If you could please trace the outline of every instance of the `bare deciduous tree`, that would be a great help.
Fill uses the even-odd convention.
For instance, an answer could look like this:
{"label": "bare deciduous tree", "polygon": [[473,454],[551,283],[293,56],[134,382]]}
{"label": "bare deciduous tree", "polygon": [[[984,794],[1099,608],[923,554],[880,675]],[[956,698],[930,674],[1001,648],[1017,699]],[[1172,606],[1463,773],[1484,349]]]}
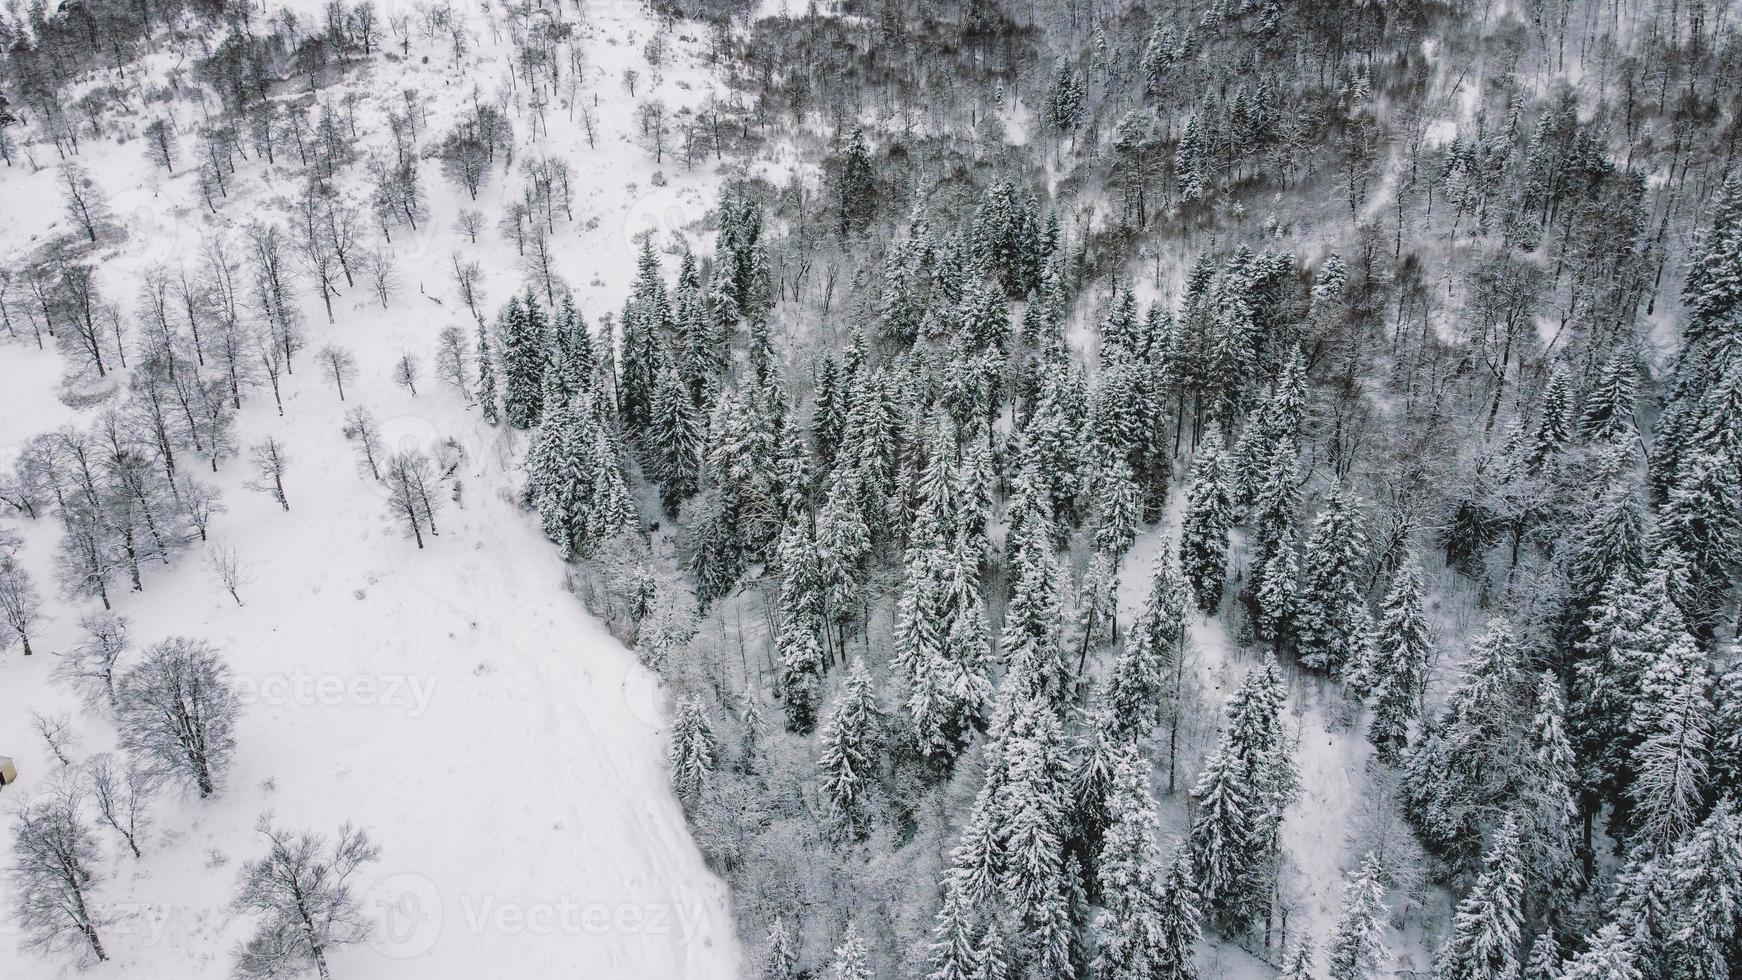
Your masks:
{"label": "bare deciduous tree", "polygon": [[321,348],[317,355],[321,363],[323,373],[335,386],[342,403],[345,399],[345,386],[347,382],[354,380],[357,374],[357,368],[354,356],[345,348],[334,345],[326,345]]}
{"label": "bare deciduous tree", "polygon": [[145,769],[126,759],[118,759],[110,753],[100,753],[86,762],[85,773],[93,803],[100,817],[121,837],[137,859],[142,856],[138,840],[144,830],[146,810],[155,787]]}
{"label": "bare deciduous tree", "polygon": [[206,540],[211,517],[224,511],[219,490],[184,473],[177,476],[176,484],[176,497],[179,502],[182,514],[203,542]]}
{"label": "bare deciduous tree", "polygon": [[354,408],[347,414],[343,431],[346,438],[355,441],[360,459],[368,469],[372,478],[378,481],[382,479],[380,463],[385,450],[378,424],[366,408]]}
{"label": "bare deciduous tree", "polygon": [[14,642],[21,642],[24,656],[32,655],[30,636],[40,608],[40,600],[28,573],[16,558],[20,545],[18,537],[10,532],[0,531],[0,616],[5,620],[0,626],[0,653],[10,648]]}
{"label": "bare deciduous tree", "polygon": [[226,543],[214,543],[206,552],[207,564],[215,580],[233,599],[239,607],[244,604],[239,595],[240,588],[252,581],[248,566],[241,561],[238,551],[233,545]]}
{"label": "bare deciduous tree", "polygon": [[419,549],[424,548],[423,531],[426,526],[431,536],[438,535],[434,516],[440,505],[439,495],[435,493],[436,476],[430,457],[416,449],[396,453],[389,459],[386,469],[386,481],[390,494],[390,509],[403,523],[407,531],[415,540]]}
{"label": "bare deciduous tree", "polygon": [[458,326],[444,327],[439,336],[436,358],[436,370],[438,379],[452,386],[463,395],[470,394],[470,379],[467,363],[466,349],[468,340],[465,332]]}
{"label": "bare deciduous tree", "polygon": [[290,510],[283,482],[289,459],[282,446],[273,436],[251,447],[249,457],[256,476],[244,484],[250,489],[267,493],[286,511]]}
{"label": "bare deciduous tree", "polygon": [[56,677],[79,691],[86,705],[94,707],[101,705],[113,711],[117,701],[118,664],[126,649],[128,622],[126,618],[111,612],[86,614],[80,620],[81,640],[56,668]]}
{"label": "bare deciduous tree", "polygon": [[471,209],[461,209],[455,221],[455,230],[466,236],[471,244],[476,244],[478,235],[484,227],[484,217],[479,211]]}
{"label": "bare deciduous tree", "polygon": [[236,913],[262,916],[253,935],[236,949],[235,976],[248,980],[281,977],[313,967],[322,979],[330,976],[326,957],[331,948],[365,941],[371,928],[350,888],[350,880],[361,865],[378,859],[380,851],[363,831],[346,824],[332,843],[320,834],[275,828],[268,813],[256,828],[270,842],[266,857],[244,864],[238,894],[230,906]]}
{"label": "bare deciduous tree", "polygon": [[419,363],[417,358],[408,352],[403,352],[395,364],[393,375],[395,383],[407,389],[415,399],[417,393],[415,387],[419,374]]}
{"label": "bare deciduous tree", "polygon": [[121,745],[133,755],[151,778],[194,788],[203,799],[217,792],[234,750],[234,729],[239,704],[227,665],[208,643],[175,636],[144,651],[141,663],[122,677],[117,707],[117,724]]}
{"label": "bare deciduous tree", "polygon": [[97,931],[98,920],[89,903],[89,893],[102,883],[99,850],[93,832],[80,817],[81,800],[75,784],[70,783],[25,798],[14,819],[13,856],[10,878],[16,900],[16,921],[22,926],[27,946],[48,952],[73,947],[100,962],[108,959]]}
{"label": "bare deciduous tree", "polygon": [[100,190],[89,177],[81,164],[69,161],[60,168],[61,187],[68,214],[92,242],[97,241],[97,230],[106,213],[106,202]]}
{"label": "bare deciduous tree", "polygon": [[71,728],[70,716],[64,713],[58,715],[48,716],[32,711],[31,716],[32,729],[41,737],[57,760],[63,766],[69,766],[71,762],[68,752],[74,749],[78,743],[77,735]]}

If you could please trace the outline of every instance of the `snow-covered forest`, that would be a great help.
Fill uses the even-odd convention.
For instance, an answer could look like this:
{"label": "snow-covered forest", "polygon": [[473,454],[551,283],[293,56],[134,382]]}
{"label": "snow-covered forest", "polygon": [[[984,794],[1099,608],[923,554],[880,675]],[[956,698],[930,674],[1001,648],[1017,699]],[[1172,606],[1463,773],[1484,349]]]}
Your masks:
{"label": "snow-covered forest", "polygon": [[933,980],[1742,980],[1742,7],[1727,0],[830,0],[130,0],[9,0],[0,21],[0,976]]}

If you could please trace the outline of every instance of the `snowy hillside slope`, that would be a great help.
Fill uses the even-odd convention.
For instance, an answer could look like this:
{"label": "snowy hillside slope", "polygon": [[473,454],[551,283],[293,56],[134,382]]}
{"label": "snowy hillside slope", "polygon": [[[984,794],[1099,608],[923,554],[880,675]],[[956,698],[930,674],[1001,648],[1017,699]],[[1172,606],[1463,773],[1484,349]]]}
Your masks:
{"label": "snowy hillside slope", "polygon": [[[1287,911],[1287,935],[1275,935],[1271,963],[1265,963],[1235,943],[1207,937],[1203,945],[1210,976],[1265,977],[1273,975],[1284,947],[1304,936],[1316,943],[1333,934],[1341,905],[1345,873],[1355,868],[1374,841],[1360,839],[1368,794],[1376,792],[1368,765],[1373,750],[1365,736],[1366,722],[1350,725],[1345,715],[1353,710],[1337,686],[1292,668],[1284,669],[1290,693],[1283,715],[1299,777],[1299,792],[1283,823],[1284,871],[1280,903]],[[1166,818],[1170,833],[1182,838],[1190,823],[1185,809],[1202,763],[1220,732],[1224,708],[1246,671],[1260,664],[1264,649],[1244,647],[1230,634],[1226,609],[1214,616],[1188,610],[1185,648],[1190,675],[1186,717],[1182,718],[1176,794],[1161,797],[1175,811]],[[1141,532],[1120,565],[1119,623],[1136,623],[1160,561],[1174,561],[1185,494],[1173,493],[1159,523]],[[1392,929],[1387,937],[1388,971],[1423,971],[1431,966],[1431,943],[1417,931]],[[1387,900],[1394,912],[1407,903],[1404,897],[1393,894]],[[1156,776],[1158,788],[1167,787],[1165,758]],[[1444,901],[1435,888],[1428,901]]]}
{"label": "snowy hillside slope", "polygon": [[[299,294],[308,341],[284,387],[282,418],[264,386],[251,395],[237,421],[241,447],[275,436],[288,451],[287,510],[245,486],[246,459],[230,458],[213,477],[226,505],[205,548],[234,547],[248,570],[237,605],[210,575],[198,543],[172,567],[147,569],[142,593],[114,592],[116,611],[130,618],[135,649],[180,634],[220,646],[245,695],[236,758],[221,796],[213,800],[159,798],[138,862],[108,839],[97,898],[114,976],[192,980],[229,976],[231,951],[250,924],[228,910],[240,864],[264,851],[253,824],[267,811],[282,825],[332,834],[346,820],[367,829],[383,850],[359,881],[376,938],[331,954],[336,977],[736,977],[739,960],[725,893],[692,844],[666,777],[663,699],[652,676],[562,589],[563,564],[516,503],[520,444],[489,426],[429,369],[441,328],[472,325],[451,284],[450,253],[482,262],[491,310],[520,285],[513,247],[491,231],[474,246],[450,226],[466,198],[429,165],[423,177],[432,216],[415,235],[394,234],[399,290],[385,310],[361,280],[335,303],[336,323],[328,324],[311,289]],[[574,222],[556,229],[559,266],[589,320],[619,304],[634,266],[635,234],[651,229],[658,245],[700,215],[717,178],[667,161],[668,187],[653,188],[654,161],[630,140],[632,103],[614,96],[623,68],[637,65],[652,22],[632,4],[588,8],[588,90],[600,93],[598,148],[556,106],[523,154],[565,154],[578,182]],[[126,239],[96,254],[103,292],[131,312],[140,271],[152,264],[197,263],[203,240],[270,213],[298,185],[291,168],[248,161],[215,217],[201,209],[192,176],[154,177],[140,141],[89,143],[80,159],[108,197]],[[22,781],[0,793],[0,809],[42,786],[57,768],[29,716],[74,712],[78,758],[112,747],[113,729],[49,676],[92,604],[52,599],[55,524],[7,520],[26,536],[25,560],[48,601],[36,656],[0,658],[0,753],[16,757]],[[451,438],[464,450],[461,496],[437,513],[438,534],[421,551],[390,522],[381,488],[363,475],[342,430],[344,412],[361,405],[377,416],[391,448],[428,448]],[[429,130],[439,133],[470,99],[441,42],[415,38],[410,59],[377,58],[319,97],[336,99],[347,85],[363,96],[359,118],[378,116],[409,87],[422,89]],[[58,357],[14,344],[0,351],[0,463],[33,434],[92,418],[57,401]],[[16,253],[65,231],[53,170],[0,169],[0,247]],[[506,83],[508,40],[476,6],[463,76],[486,91]],[[65,956],[41,958],[22,950],[9,907],[0,917],[0,976],[34,978],[74,974]],[[701,99],[709,84],[692,44],[674,44],[657,91],[674,106]],[[343,404],[317,371],[313,352],[331,342],[354,352],[360,373]],[[415,397],[390,379],[402,351],[426,365]],[[479,196],[483,210],[518,194],[515,178],[494,174]],[[11,851],[10,826],[0,823],[0,851]]]}

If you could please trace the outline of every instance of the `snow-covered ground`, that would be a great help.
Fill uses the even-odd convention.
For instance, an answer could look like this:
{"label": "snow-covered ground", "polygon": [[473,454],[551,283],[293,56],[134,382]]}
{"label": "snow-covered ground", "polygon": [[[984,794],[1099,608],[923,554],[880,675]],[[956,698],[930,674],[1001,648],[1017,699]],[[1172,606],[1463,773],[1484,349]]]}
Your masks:
{"label": "snow-covered ground", "polygon": [[[1359,864],[1362,854],[1349,829],[1363,824],[1359,812],[1366,795],[1366,763],[1373,750],[1365,738],[1365,717],[1353,726],[1341,720],[1346,704],[1336,684],[1284,667],[1290,694],[1282,716],[1294,743],[1292,757],[1299,773],[1299,793],[1283,821],[1282,905],[1288,909],[1286,945],[1304,936],[1316,945],[1318,973],[1322,974],[1343,897],[1344,872]],[[1227,629],[1226,614],[1236,600],[1226,599],[1220,615],[1206,616],[1188,609],[1186,653],[1200,702],[1187,705],[1175,796],[1162,800],[1175,835],[1183,836],[1188,825],[1187,798],[1201,767],[1201,755],[1211,747],[1219,730],[1225,705],[1248,669],[1259,664],[1263,651],[1242,649]],[[1125,625],[1137,621],[1159,561],[1174,561],[1185,494],[1176,487],[1159,524],[1140,534],[1120,563],[1119,622]],[[1209,940],[1202,951],[1209,975],[1236,978],[1269,978],[1280,965],[1284,936],[1276,935],[1269,965],[1232,944]],[[1386,943],[1392,971],[1425,970],[1428,961],[1419,935],[1392,929]],[[1157,778],[1157,790],[1166,790],[1165,770]],[[1387,899],[1395,909],[1400,899],[1392,894]]]}
{"label": "snow-covered ground", "polygon": [[[277,437],[292,459],[285,481],[290,510],[244,487],[246,460],[230,459],[212,479],[225,494],[209,547],[234,546],[248,570],[239,606],[217,586],[197,544],[173,567],[147,570],[143,593],[115,592],[116,610],[131,620],[133,649],[181,634],[221,646],[245,696],[237,753],[222,794],[212,801],[160,797],[137,862],[108,840],[96,896],[114,976],[184,980],[224,977],[250,923],[228,911],[240,864],[264,851],[254,823],[269,810],[281,825],[330,833],[349,820],[368,830],[383,851],[358,882],[376,938],[332,953],[333,975],[346,978],[542,977],[725,978],[740,975],[726,888],[705,868],[667,783],[663,697],[654,678],[562,588],[563,565],[515,503],[520,446],[432,376],[437,333],[446,325],[472,326],[451,284],[450,253],[482,262],[490,312],[520,286],[514,249],[491,229],[473,247],[451,225],[465,198],[428,162],[422,175],[432,214],[418,234],[394,234],[400,290],[385,310],[361,281],[336,303],[336,323],[328,324],[311,289],[300,295],[308,342],[285,386],[282,418],[263,385],[239,414],[239,444]],[[576,220],[556,227],[559,267],[589,321],[621,304],[633,272],[637,233],[650,229],[663,247],[712,205],[718,177],[667,158],[662,169],[632,140],[634,107],[619,79],[630,66],[672,107],[700,104],[712,83],[681,23],[657,84],[641,54],[654,23],[634,4],[587,6],[585,98],[598,97],[597,149],[561,105],[547,108],[548,132],[528,145],[522,114],[516,155],[562,154],[576,172]],[[204,214],[189,176],[153,177],[140,141],[90,140],[81,158],[129,234],[97,255],[102,290],[131,315],[140,271],[151,263],[196,263],[205,236],[231,233],[298,186],[289,171],[249,160],[216,218]],[[78,616],[97,607],[53,597],[54,524],[4,519],[26,535],[26,560],[48,602],[35,657],[0,657],[0,753],[15,757],[22,780],[0,792],[0,810],[40,786],[56,767],[28,715],[73,712],[80,757],[111,747],[113,728],[49,678],[58,656],[76,642]],[[455,440],[465,451],[462,495],[436,515],[440,533],[421,551],[390,522],[381,488],[361,474],[341,418],[358,405],[374,413],[393,448]],[[409,86],[423,92],[427,142],[468,106],[474,82],[487,94],[506,79],[509,40],[472,5],[473,52],[455,73],[442,43],[415,39],[409,60],[377,58],[344,81],[366,97],[359,116],[377,116]],[[55,353],[0,345],[0,466],[31,434],[91,418],[58,402],[60,363]],[[0,170],[0,248],[14,253],[65,229],[52,171]],[[0,912],[0,977],[36,978],[71,974],[68,958],[23,952],[9,908]],[[319,374],[312,354],[327,342],[350,348],[361,371],[344,404]],[[475,206],[491,215],[520,193],[520,178],[496,170]],[[415,397],[389,379],[402,350],[420,357],[425,369]],[[0,853],[10,852],[11,828],[0,823]],[[360,166],[345,181],[361,195]]]}

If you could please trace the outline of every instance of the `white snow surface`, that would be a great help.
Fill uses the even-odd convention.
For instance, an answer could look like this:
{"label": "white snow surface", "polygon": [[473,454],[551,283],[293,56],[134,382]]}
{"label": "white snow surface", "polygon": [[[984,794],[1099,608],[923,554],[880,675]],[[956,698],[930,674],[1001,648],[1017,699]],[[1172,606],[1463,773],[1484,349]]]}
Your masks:
{"label": "white snow surface", "polygon": [[[1289,690],[1283,716],[1299,778],[1299,790],[1282,823],[1282,905],[1289,909],[1286,944],[1304,937],[1315,945],[1315,975],[1328,976],[1328,951],[1343,897],[1344,874],[1362,861],[1351,834],[1364,791],[1366,761],[1373,752],[1365,737],[1365,716],[1356,726],[1336,722],[1344,700],[1336,684],[1284,666],[1282,671]],[[1185,657],[1202,704],[1188,706],[1184,724],[1206,753],[1220,730],[1227,702],[1248,670],[1259,665],[1265,652],[1243,649],[1230,634],[1223,615],[1205,616],[1192,607],[1187,610]],[[1120,563],[1119,614],[1122,625],[1137,621],[1159,562],[1175,561],[1184,501],[1183,487],[1174,489],[1160,523],[1141,532]],[[1231,942],[1208,938],[1200,945],[1199,961],[1207,975],[1242,980],[1263,980],[1280,970],[1285,943],[1279,927],[1271,952],[1263,958]],[[1181,751],[1178,794],[1162,801],[1172,836],[1182,840],[1189,826],[1185,799],[1198,778],[1202,760],[1187,747]],[[1420,935],[1389,929],[1382,972],[1424,970],[1427,959]],[[1166,776],[1163,762],[1157,788],[1164,789]],[[1400,899],[1388,894],[1387,904],[1395,906]],[[1234,603],[1224,599],[1223,614]]]}
{"label": "white snow surface", "polygon": [[[664,699],[657,680],[563,588],[564,565],[514,500],[525,438],[483,425],[476,410],[432,375],[437,332],[471,323],[451,284],[450,252],[483,262],[490,313],[521,284],[513,248],[491,229],[473,247],[451,225],[460,207],[476,207],[492,220],[521,189],[518,173],[494,172],[475,206],[426,160],[422,175],[432,214],[418,234],[394,234],[401,290],[385,310],[361,280],[337,302],[331,325],[310,288],[299,297],[308,342],[285,386],[282,418],[263,383],[238,416],[242,447],[275,435],[292,458],[286,481],[290,511],[246,487],[245,459],[227,459],[216,476],[189,453],[180,463],[222,488],[226,510],[213,521],[212,543],[234,545],[249,569],[240,607],[212,579],[197,543],[172,567],[147,569],[143,593],[114,590],[115,608],[131,620],[132,649],[182,634],[220,646],[245,695],[234,762],[217,799],[159,797],[137,862],[101,827],[104,856],[94,894],[111,960],[90,974],[169,980],[228,977],[232,952],[252,923],[228,910],[241,863],[265,852],[254,823],[268,811],[280,825],[332,834],[347,820],[367,829],[383,852],[356,882],[377,932],[369,943],[331,951],[333,975],[349,980],[566,977],[706,980],[738,976],[740,958],[724,885],[705,867],[668,785]],[[597,149],[559,103],[545,110],[549,128],[531,142],[526,109],[515,109],[517,155],[563,154],[576,172],[576,219],[555,229],[562,271],[588,321],[621,304],[634,271],[635,233],[650,228],[661,247],[701,216],[716,196],[717,174],[667,158],[662,169],[632,140],[634,107],[619,79],[630,65],[674,108],[701,103],[712,85],[688,25],[678,24],[658,83],[640,53],[654,25],[637,4],[588,5],[586,93],[599,95]],[[132,315],[139,272],[153,262],[197,264],[203,236],[231,233],[298,186],[291,168],[249,160],[216,217],[205,213],[186,168],[163,178],[145,160],[142,140],[91,139],[80,157],[129,234],[96,255],[103,293]],[[26,537],[25,558],[47,603],[34,657],[0,655],[0,753],[16,758],[21,782],[0,792],[0,812],[44,785],[58,767],[30,726],[29,713],[73,713],[79,758],[113,747],[113,725],[49,678],[58,656],[77,642],[77,619],[98,604],[59,599],[51,570],[56,524],[3,519]],[[415,38],[409,60],[376,59],[319,96],[336,100],[348,85],[365,97],[358,125],[371,149],[387,144],[383,110],[412,85],[425,94],[427,146],[469,102],[474,82],[486,95],[505,83],[510,47],[493,9],[468,4],[475,48],[458,74],[443,41]],[[344,412],[359,405],[374,412],[394,448],[456,440],[465,450],[462,497],[438,513],[439,532],[421,552],[390,520],[382,490],[362,473],[341,430]],[[32,434],[92,418],[59,402],[59,355],[15,344],[0,346],[0,466]],[[0,169],[0,250],[13,255],[66,231],[52,170]],[[23,951],[6,884],[0,884],[0,978],[80,976],[69,955]],[[343,404],[318,372],[313,352],[328,342],[353,350],[361,372]],[[423,361],[415,398],[389,379],[402,350]],[[344,178],[360,198],[364,176],[359,163]],[[0,822],[0,854],[11,853],[10,820]],[[51,163],[53,148],[35,146],[36,161]]]}

